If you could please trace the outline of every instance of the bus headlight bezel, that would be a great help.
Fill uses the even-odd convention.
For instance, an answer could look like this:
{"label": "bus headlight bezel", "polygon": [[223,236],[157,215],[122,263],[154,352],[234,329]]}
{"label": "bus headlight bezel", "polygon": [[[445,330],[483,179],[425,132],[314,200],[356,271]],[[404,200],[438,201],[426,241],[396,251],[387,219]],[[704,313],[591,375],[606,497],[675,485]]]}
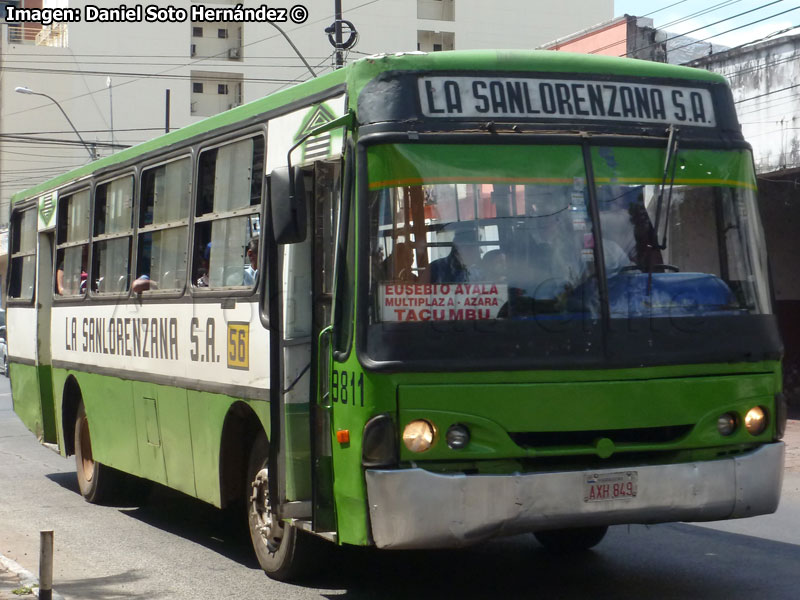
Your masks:
{"label": "bus headlight bezel", "polygon": [[374,416],[368,420],[364,427],[362,439],[362,466],[367,467],[382,467],[394,465],[398,462],[396,439],[396,430],[392,419],[389,413],[383,413]]}

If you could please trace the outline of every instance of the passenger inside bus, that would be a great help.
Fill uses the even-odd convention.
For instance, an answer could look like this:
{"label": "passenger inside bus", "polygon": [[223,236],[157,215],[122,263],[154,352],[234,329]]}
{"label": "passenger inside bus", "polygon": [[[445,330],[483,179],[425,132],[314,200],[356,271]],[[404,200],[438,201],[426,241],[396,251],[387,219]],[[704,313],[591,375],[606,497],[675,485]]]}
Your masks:
{"label": "passenger inside bus", "polygon": [[258,265],[259,237],[254,235],[247,244],[246,255],[249,262],[244,268],[243,281],[243,285],[254,285],[258,278]]}
{"label": "passenger inside bus", "polygon": [[381,276],[381,280],[386,281],[394,281],[413,282],[418,280],[417,276],[412,272],[413,262],[413,251],[410,245],[405,242],[398,242],[395,246],[394,250],[391,255],[382,261],[380,269]]}
{"label": "passenger inside bus", "polygon": [[480,264],[480,249],[478,235],[474,229],[463,229],[456,232],[452,241],[452,249],[448,256],[436,260],[431,263],[428,270],[429,283],[460,283],[472,281],[481,281]]}
{"label": "passenger inside bus", "polygon": [[148,274],[144,274],[140,276],[132,283],[131,288],[132,292],[138,294],[152,289],[156,289],[156,284],[150,278]]}
{"label": "passenger inside bus", "polygon": [[508,277],[507,256],[501,249],[494,249],[486,252],[481,259],[481,269],[488,282],[507,283]]}
{"label": "passenger inside bus", "polygon": [[59,295],[71,295],[84,294],[86,290],[86,283],[88,276],[88,245],[84,245],[82,249],[81,258],[81,263],[79,281],[75,281],[74,273],[69,274],[65,277],[64,255],[62,255],[59,262],[56,273],[56,293]]}

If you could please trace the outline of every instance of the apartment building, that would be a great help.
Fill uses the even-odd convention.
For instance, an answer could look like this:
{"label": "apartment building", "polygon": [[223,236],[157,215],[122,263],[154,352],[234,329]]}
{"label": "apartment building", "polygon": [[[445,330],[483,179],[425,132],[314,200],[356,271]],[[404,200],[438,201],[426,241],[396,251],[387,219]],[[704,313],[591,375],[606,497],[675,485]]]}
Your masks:
{"label": "apartment building", "polygon": [[[264,4],[253,0],[221,0],[200,2],[193,0],[153,0],[152,4],[102,3],[84,0],[0,0],[0,229],[7,223],[10,195],[88,161],[91,155],[105,156],[119,148],[129,146],[276,91],[333,68],[333,48],[324,30],[334,22],[334,0],[304,0],[308,18],[300,24],[290,21],[278,24],[308,62],[307,68],[282,33],[268,22],[191,20],[191,6],[259,8]],[[540,0],[502,0],[491,4],[477,0],[342,0],[343,19],[351,22],[358,31],[358,43],[347,53],[346,60],[384,52],[493,48],[531,48],[579,29],[610,19],[614,0],[566,0],[557,4]],[[132,10],[172,6],[187,13],[187,18],[166,22],[137,20],[135,14],[116,22],[87,21],[86,5]],[[81,19],[47,24],[5,20],[4,5],[29,9],[67,8],[79,11]],[[81,144],[66,117],[50,98],[58,102],[87,145]],[[19,86],[47,96],[15,93]]]}

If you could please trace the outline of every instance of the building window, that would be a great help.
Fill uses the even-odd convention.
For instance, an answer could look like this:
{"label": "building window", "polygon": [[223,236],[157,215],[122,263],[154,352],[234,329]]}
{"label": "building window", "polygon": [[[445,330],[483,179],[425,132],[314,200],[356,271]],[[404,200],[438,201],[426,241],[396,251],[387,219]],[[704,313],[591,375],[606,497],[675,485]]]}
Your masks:
{"label": "building window", "polygon": [[417,35],[418,49],[424,52],[451,51],[455,49],[455,36],[454,32],[450,32],[423,30],[418,30]]}
{"label": "building window", "polygon": [[229,38],[228,37],[228,30],[226,29],[218,29],[218,38],[225,39]]}
{"label": "building window", "polygon": [[203,37],[203,28],[201,27],[192,27],[192,36],[195,37]]}
{"label": "building window", "polygon": [[221,95],[227,95],[228,93],[228,85],[226,84],[218,84],[218,94]]}
{"label": "building window", "polygon": [[421,19],[445,21],[455,21],[455,0],[417,0],[417,18]]}
{"label": "building window", "polygon": [[203,83],[201,82],[193,82],[192,85],[192,92],[195,93],[202,94],[203,92]]}

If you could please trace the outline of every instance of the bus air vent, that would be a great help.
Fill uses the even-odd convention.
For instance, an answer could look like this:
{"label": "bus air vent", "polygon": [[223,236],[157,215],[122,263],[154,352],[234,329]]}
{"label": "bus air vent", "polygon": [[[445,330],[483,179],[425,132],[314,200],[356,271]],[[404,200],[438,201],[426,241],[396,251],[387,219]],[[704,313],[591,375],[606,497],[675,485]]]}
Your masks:
{"label": "bus air vent", "polygon": [[613,441],[616,446],[631,444],[662,444],[676,441],[685,435],[692,429],[693,425],[675,425],[671,426],[629,429],[550,432],[524,432],[508,433],[515,443],[524,448],[562,447],[563,446],[592,446],[597,438],[607,438]]}

